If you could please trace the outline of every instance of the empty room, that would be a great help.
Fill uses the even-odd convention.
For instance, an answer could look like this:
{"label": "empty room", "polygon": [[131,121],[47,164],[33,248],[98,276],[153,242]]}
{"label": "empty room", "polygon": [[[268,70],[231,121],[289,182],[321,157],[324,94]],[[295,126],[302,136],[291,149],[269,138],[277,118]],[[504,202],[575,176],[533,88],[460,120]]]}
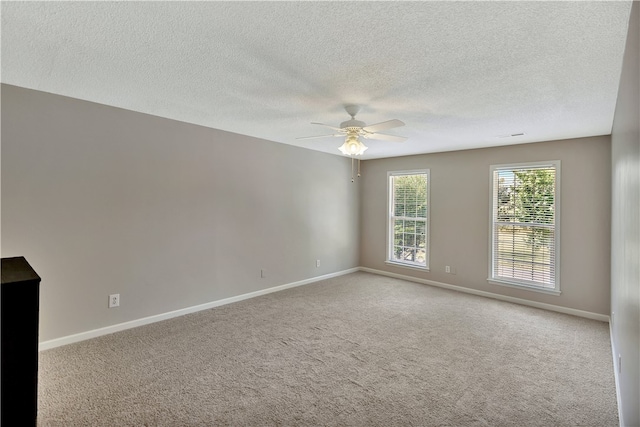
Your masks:
{"label": "empty room", "polygon": [[1,2],[1,400],[1,423],[14,426],[640,426],[640,3],[624,0],[600,2],[583,1],[205,2]]}

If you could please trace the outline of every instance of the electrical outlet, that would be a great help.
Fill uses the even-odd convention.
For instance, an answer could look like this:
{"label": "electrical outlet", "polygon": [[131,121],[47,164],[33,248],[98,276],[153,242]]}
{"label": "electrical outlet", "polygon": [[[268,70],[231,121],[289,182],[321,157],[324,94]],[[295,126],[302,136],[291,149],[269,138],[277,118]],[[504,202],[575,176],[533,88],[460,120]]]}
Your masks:
{"label": "electrical outlet", "polygon": [[267,270],[265,269],[261,269],[261,278],[266,278],[267,276]]}
{"label": "electrical outlet", "polygon": [[318,260],[320,259],[316,260],[316,267],[319,268],[320,266],[320,260]]}
{"label": "electrical outlet", "polygon": [[451,269],[450,266],[446,265],[448,266],[445,266],[445,273],[451,273]]}
{"label": "electrical outlet", "polygon": [[621,356],[619,353],[618,358],[618,371],[620,375],[622,372],[621,360]]}
{"label": "electrical outlet", "polygon": [[111,294],[113,295],[109,295],[109,308],[119,307],[120,298],[120,295],[118,294]]}

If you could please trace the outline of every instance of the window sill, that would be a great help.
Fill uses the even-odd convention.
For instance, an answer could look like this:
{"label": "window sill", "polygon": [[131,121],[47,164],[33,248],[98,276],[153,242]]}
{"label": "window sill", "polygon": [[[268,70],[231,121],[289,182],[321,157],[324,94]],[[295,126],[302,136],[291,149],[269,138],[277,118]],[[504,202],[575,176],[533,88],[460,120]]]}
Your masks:
{"label": "window sill", "polygon": [[558,296],[561,294],[561,291],[557,289],[551,289],[547,288],[537,287],[533,285],[529,285],[513,282],[503,281],[490,278],[486,280],[492,284],[502,286],[531,291],[541,293],[553,295]]}
{"label": "window sill", "polygon": [[397,267],[415,270],[424,272],[428,272],[430,271],[428,267],[423,267],[412,265],[406,264],[390,261],[385,261],[385,264]]}

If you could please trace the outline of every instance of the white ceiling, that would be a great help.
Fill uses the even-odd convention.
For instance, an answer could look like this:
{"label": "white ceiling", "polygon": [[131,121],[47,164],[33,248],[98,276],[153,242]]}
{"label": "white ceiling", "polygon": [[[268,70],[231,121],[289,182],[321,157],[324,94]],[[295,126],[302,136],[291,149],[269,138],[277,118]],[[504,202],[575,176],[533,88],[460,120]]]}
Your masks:
{"label": "white ceiling", "polygon": [[[342,106],[352,102],[363,106],[357,118],[369,124],[400,118],[407,126],[385,132],[410,138],[402,143],[364,140],[370,148],[362,158],[375,158],[608,134],[611,130],[630,9],[631,1],[595,2],[309,2],[2,2],[1,82],[45,91],[256,137],[338,154],[339,138],[296,141],[296,137],[328,134],[332,131],[309,123],[320,122],[335,126],[349,118]],[[502,138],[497,136],[521,133],[525,136]]]}

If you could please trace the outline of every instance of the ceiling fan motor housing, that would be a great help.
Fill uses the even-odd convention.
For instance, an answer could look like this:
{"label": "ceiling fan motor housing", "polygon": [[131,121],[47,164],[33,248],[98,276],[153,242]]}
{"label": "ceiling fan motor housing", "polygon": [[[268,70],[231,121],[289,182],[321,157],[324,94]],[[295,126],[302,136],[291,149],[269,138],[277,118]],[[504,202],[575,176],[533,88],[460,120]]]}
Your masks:
{"label": "ceiling fan motor housing", "polygon": [[363,122],[355,119],[355,115],[359,112],[360,108],[358,105],[345,105],[345,109],[351,117],[351,119],[341,123],[339,127],[348,131],[357,131],[367,125]]}
{"label": "ceiling fan motor housing", "polygon": [[360,120],[351,119],[340,124],[340,128],[349,131],[357,131],[366,126],[365,122],[359,121]]}

